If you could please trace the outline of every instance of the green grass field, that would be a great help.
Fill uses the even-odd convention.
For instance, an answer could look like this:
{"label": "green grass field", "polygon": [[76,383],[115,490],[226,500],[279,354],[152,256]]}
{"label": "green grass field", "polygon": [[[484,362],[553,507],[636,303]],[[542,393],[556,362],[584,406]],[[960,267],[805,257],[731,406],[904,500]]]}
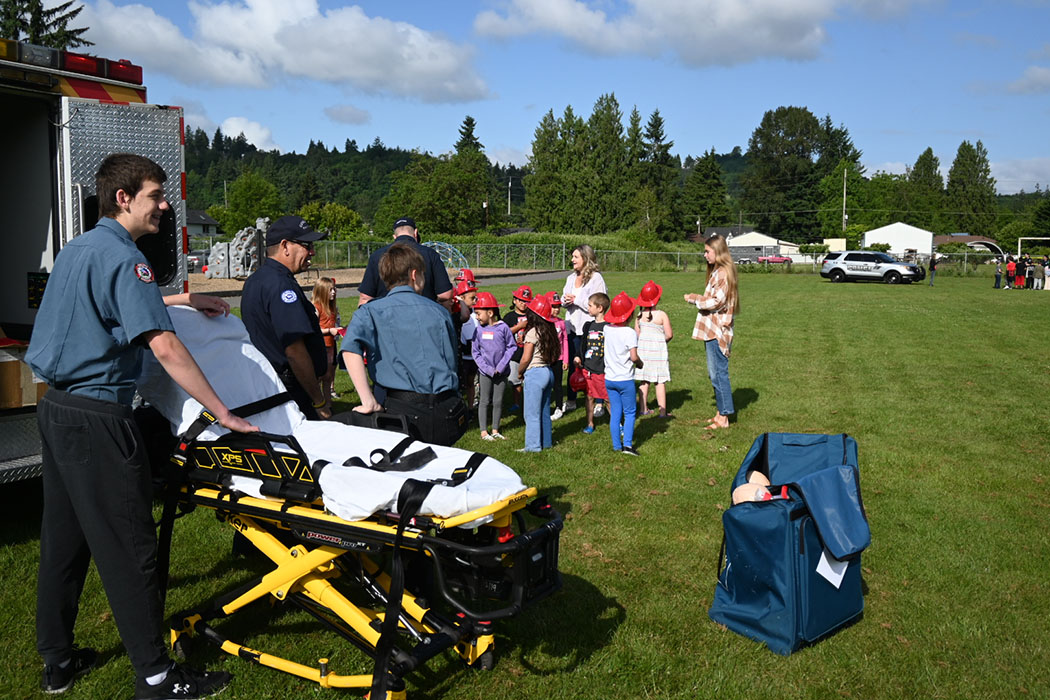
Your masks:
{"label": "green grass field", "polygon": [[[505,420],[506,443],[485,443],[471,430],[458,446],[488,452],[510,465],[567,513],[561,553],[564,588],[558,595],[497,628],[497,663],[494,672],[471,672],[449,654],[409,677],[409,698],[506,700],[514,698],[986,698],[1047,697],[1050,687],[1050,654],[1046,641],[1050,532],[1047,399],[1050,395],[1050,293],[992,290],[990,279],[938,276],[937,286],[832,285],[813,275],[744,275],[730,371],[739,418],[728,431],[704,432],[703,421],[715,412],[701,344],[689,339],[695,311],[681,300],[682,293],[703,291],[702,273],[659,276],[677,336],[672,342],[669,399],[676,420],[640,419],[635,435],[640,459],[612,453],[606,424],[587,437],[582,410],[554,423],[555,449],[534,455],[519,455],[525,433],[519,414]],[[859,442],[861,480],[874,543],[862,558],[867,607],[861,621],[786,659],[710,622],[705,612],[713,596],[723,509],[729,505],[729,483],[754,438],[765,431],[849,433]],[[0,698],[35,696],[41,666],[34,649],[33,619],[40,505],[37,484],[5,486],[0,574],[5,662],[0,677]],[[198,603],[246,579],[245,561],[229,556],[230,530],[201,509],[177,524],[169,611]],[[230,636],[253,647],[307,663],[328,655],[336,672],[368,672],[364,657],[299,613],[261,610],[223,625]],[[73,699],[130,696],[132,674],[95,573],[91,573],[82,603],[77,640],[102,650],[105,664],[67,694]],[[225,698],[306,698],[335,696],[304,681],[201,647],[190,661],[235,673]],[[608,274],[609,291],[636,294],[649,276]],[[487,288],[506,303],[511,287]]]}

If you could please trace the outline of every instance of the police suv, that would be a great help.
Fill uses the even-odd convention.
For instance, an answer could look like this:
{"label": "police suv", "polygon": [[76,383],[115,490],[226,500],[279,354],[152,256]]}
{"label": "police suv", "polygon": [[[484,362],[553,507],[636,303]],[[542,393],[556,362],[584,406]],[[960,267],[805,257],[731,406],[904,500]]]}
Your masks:
{"label": "police suv", "polygon": [[827,278],[832,282],[871,280],[884,282],[888,284],[908,283],[923,280],[926,275],[925,268],[916,264],[901,262],[886,253],[874,251],[845,251],[829,253],[824,259],[820,273],[821,277]]}

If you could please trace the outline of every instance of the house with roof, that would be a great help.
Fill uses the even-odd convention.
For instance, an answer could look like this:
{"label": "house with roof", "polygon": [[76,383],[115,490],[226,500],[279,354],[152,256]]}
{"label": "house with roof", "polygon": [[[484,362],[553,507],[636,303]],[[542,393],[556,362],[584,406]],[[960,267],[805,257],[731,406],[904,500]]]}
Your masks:
{"label": "house with roof", "polygon": [[876,244],[889,244],[889,254],[902,257],[911,253],[927,257],[932,255],[934,233],[899,221],[891,224],[871,230],[864,234],[861,239],[861,248],[867,248]]}
{"label": "house with roof", "polygon": [[218,235],[219,224],[203,210],[186,209],[187,231],[189,237],[213,236]]}

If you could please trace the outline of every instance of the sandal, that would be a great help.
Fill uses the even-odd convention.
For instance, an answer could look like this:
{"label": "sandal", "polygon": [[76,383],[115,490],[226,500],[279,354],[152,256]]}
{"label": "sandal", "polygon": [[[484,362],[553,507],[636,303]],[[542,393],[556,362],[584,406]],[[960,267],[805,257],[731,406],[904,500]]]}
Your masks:
{"label": "sandal", "polygon": [[641,412],[639,415],[643,417],[652,415],[657,411],[653,410],[648,410],[648,409]]}

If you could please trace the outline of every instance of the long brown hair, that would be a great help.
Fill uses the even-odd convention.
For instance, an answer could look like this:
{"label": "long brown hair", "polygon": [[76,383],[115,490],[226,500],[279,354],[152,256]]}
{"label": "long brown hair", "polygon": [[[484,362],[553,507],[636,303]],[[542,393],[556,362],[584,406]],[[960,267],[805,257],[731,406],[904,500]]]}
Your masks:
{"label": "long brown hair", "polygon": [[727,306],[729,311],[735,315],[739,312],[740,305],[739,301],[737,271],[729,250],[725,238],[717,234],[712,234],[705,239],[704,245],[711,248],[715,257],[714,262],[708,265],[706,278],[708,282],[715,269],[720,269],[727,283]]}
{"label": "long brown hair", "polygon": [[596,255],[592,247],[586,244],[582,244],[574,248],[572,252],[579,252],[584,262],[583,267],[579,274],[585,285],[590,280],[594,273],[599,272],[599,266]]}
{"label": "long brown hair", "polygon": [[334,279],[321,276],[315,283],[312,290],[312,301],[315,307],[328,309],[329,312],[334,318],[338,312],[336,300],[331,298],[331,291],[335,288]]}
{"label": "long brown hair", "polygon": [[560,358],[560,347],[556,329],[553,323],[545,320],[530,309],[526,309],[525,315],[527,320],[526,331],[533,328],[537,329],[538,339],[536,348],[545,364],[554,364]]}

